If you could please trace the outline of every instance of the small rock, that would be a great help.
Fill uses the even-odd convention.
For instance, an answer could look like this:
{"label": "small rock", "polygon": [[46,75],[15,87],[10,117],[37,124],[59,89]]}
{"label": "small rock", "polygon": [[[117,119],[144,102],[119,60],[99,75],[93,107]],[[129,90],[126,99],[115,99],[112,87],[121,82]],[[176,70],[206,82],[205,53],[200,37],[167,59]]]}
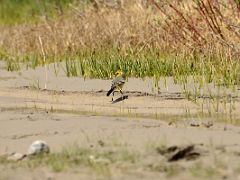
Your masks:
{"label": "small rock", "polygon": [[43,153],[49,153],[50,151],[50,149],[46,142],[41,140],[36,140],[38,141],[34,141],[30,146],[28,150],[28,155],[35,155]]}
{"label": "small rock", "polygon": [[88,155],[90,156],[88,157],[90,161],[95,160],[95,156],[92,155]]}
{"label": "small rock", "polygon": [[202,125],[203,126],[207,128],[211,128],[209,127],[213,126],[213,122],[211,121],[206,121],[208,122],[203,122]]}
{"label": "small rock", "polygon": [[191,122],[190,125],[192,127],[200,127],[200,124],[195,122]]}
{"label": "small rock", "polygon": [[23,159],[28,156],[25,154],[17,153],[13,153],[7,157],[7,160],[16,161],[18,161]]}
{"label": "small rock", "polygon": [[109,159],[105,158],[100,158],[102,157],[98,158],[97,158],[93,155],[89,155],[89,157],[88,157],[90,162],[93,163],[105,164],[106,165],[110,164],[111,162]]}
{"label": "small rock", "polygon": [[105,145],[104,141],[100,140],[99,139],[98,143],[101,147],[105,146]]}

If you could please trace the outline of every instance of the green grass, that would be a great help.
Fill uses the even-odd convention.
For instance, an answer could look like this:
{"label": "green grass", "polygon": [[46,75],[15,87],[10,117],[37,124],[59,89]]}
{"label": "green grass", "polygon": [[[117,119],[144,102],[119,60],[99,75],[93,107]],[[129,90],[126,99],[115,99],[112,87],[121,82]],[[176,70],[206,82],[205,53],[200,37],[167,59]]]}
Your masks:
{"label": "green grass", "polygon": [[200,177],[205,179],[206,178],[211,179],[219,177],[220,173],[219,170],[223,170],[220,168],[208,165],[203,164],[201,161],[199,162],[198,162],[192,165],[189,170],[193,177],[197,177],[200,178]]}
{"label": "green grass", "polygon": [[[167,162],[166,158],[157,152],[156,147],[159,147],[158,142],[150,141],[151,146],[147,146],[147,149],[134,149],[124,146],[116,146],[110,141],[104,139],[104,145],[94,144],[94,146],[72,144],[67,146],[60,152],[52,152],[48,154],[42,154],[30,157],[27,159],[20,161],[10,161],[5,158],[7,157],[0,156],[0,165],[12,169],[18,169],[18,168],[32,171],[43,167],[53,172],[57,173],[61,172],[82,173],[83,168],[85,173],[93,175],[93,174],[104,177],[110,178],[116,176],[116,170],[118,175],[121,174],[127,177],[134,174],[138,177],[139,169],[145,170],[140,172],[144,177],[150,173],[157,175],[165,176],[166,178],[175,177],[182,177],[197,178],[218,179],[223,176],[233,177],[233,175],[239,172],[239,163],[234,163],[229,166],[229,163],[232,158],[238,158],[238,156],[231,152],[221,152],[217,157],[217,161],[211,157],[215,155],[212,153],[218,150],[215,146],[212,152],[207,145],[204,146],[206,151],[200,158],[191,161],[183,159],[175,162]],[[228,171],[225,170],[227,166]]]}
{"label": "green grass", "polygon": [[69,10],[69,4],[74,3],[76,3],[76,0],[0,0],[0,24],[5,25],[10,25],[26,23],[35,23],[39,21],[41,17],[56,17],[63,14],[68,8]]}
{"label": "green grass", "polygon": [[119,53],[118,54],[115,50],[105,51],[80,53],[76,57],[65,59],[66,65],[66,72],[68,76],[80,76],[94,78],[101,78],[103,79],[113,77],[116,71],[119,69],[123,70],[128,77],[139,77],[143,78],[146,77],[150,77],[171,76],[172,74],[172,64],[174,60],[172,56],[163,56],[159,57],[153,54],[145,54],[137,55],[133,54],[123,55]]}
{"label": "green grass", "polygon": [[[240,65],[237,60],[234,60],[230,63],[224,59],[220,59],[211,55],[207,57],[200,54],[193,56],[181,54],[159,53],[158,51],[146,52],[139,54],[134,53],[122,54],[113,49],[107,49],[109,50],[90,51],[92,50],[82,51],[76,54],[51,55],[47,55],[46,59],[46,63],[60,62],[64,62],[65,66],[66,74],[68,77],[75,76],[80,76],[90,78],[98,78],[105,79],[113,77],[114,73],[119,69],[123,70],[126,73],[127,77],[138,77],[142,78],[147,77],[151,77],[158,81],[161,77],[172,76],[176,82],[186,84],[189,76],[192,76],[196,82],[198,82],[200,87],[212,82],[218,86],[223,86],[230,87],[240,84]],[[35,68],[44,64],[43,56],[35,54],[29,54],[18,56],[12,56],[4,51],[0,51],[0,58],[7,61],[7,70],[19,70],[20,64],[24,64],[26,68]]]}
{"label": "green grass", "polygon": [[0,164],[10,164],[14,168],[20,167],[24,167],[30,169],[35,169],[39,167],[48,167],[51,171],[56,172],[61,172],[69,170],[73,168],[86,168],[93,171],[97,174],[105,176],[111,176],[111,169],[116,167],[121,169],[123,163],[129,166],[136,163],[139,157],[138,153],[127,150],[122,147],[118,147],[118,149],[114,150],[110,150],[101,148],[97,149],[88,147],[81,147],[76,144],[73,144],[68,146],[58,153],[42,154],[35,156],[28,157],[28,159],[24,161],[18,161],[16,164],[15,162],[6,160],[4,157],[0,157]]}

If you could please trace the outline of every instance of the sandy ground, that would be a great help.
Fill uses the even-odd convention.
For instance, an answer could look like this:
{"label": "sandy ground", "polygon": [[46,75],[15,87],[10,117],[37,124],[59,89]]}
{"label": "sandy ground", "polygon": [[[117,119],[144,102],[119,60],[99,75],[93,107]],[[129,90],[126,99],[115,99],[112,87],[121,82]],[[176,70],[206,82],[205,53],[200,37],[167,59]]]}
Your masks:
{"label": "sandy ground", "polygon": [[[143,152],[148,144],[159,144],[163,143],[167,147],[175,145],[179,146],[190,144],[201,144],[210,152],[209,147],[223,147],[230,150],[217,154],[223,158],[225,163],[229,163],[233,161],[239,161],[239,155],[234,155],[240,152],[240,128],[226,122],[219,122],[221,115],[202,119],[198,118],[197,114],[203,111],[207,112],[209,106],[206,105],[202,106],[186,99],[182,93],[180,85],[174,85],[172,78],[167,78],[167,85],[164,85],[164,79],[159,82],[161,89],[154,88],[152,79],[128,79],[125,88],[125,96],[129,97],[116,103],[111,103],[111,97],[106,97],[106,92],[111,84],[111,80],[98,80],[78,78],[70,78],[66,77],[62,68],[58,67],[58,72],[54,74],[54,68],[51,64],[47,69],[47,82],[45,79],[45,70],[41,67],[34,70],[26,70],[19,72],[7,72],[4,68],[4,63],[0,62],[0,69],[0,154],[4,154],[14,152],[26,153],[29,145],[35,140],[42,139],[48,143],[52,152],[57,152],[61,151],[62,147],[70,144],[77,143],[83,146],[91,146],[95,144],[100,140],[107,141],[117,141],[138,152]],[[105,178],[94,175],[88,170],[83,169],[77,172],[71,171],[55,173],[44,167],[38,168],[33,171],[19,167],[15,169],[0,164],[1,179],[105,179]],[[111,177],[111,179],[151,179],[168,178],[164,173],[148,171],[140,168],[130,173]],[[237,162],[229,166],[227,172],[219,173],[218,178],[236,179],[240,177],[238,169],[240,166]],[[238,118],[240,114],[239,91],[235,92],[235,110],[233,113],[234,117]],[[192,177],[183,171],[180,175],[171,177],[177,179],[188,179]],[[189,162],[181,161],[182,166],[187,169]],[[206,163],[211,158],[213,154],[209,152],[208,159],[204,156]],[[206,90],[202,90],[202,95],[206,94]],[[189,88],[194,86],[190,83]],[[121,96],[117,95],[116,99]],[[44,89],[46,83],[47,88]]]}

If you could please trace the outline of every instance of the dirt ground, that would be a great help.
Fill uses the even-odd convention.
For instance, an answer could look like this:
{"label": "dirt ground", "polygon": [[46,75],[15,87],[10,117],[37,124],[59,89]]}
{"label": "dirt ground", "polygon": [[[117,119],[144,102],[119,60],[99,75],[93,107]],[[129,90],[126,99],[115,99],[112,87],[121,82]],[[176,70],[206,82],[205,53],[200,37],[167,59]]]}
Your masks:
{"label": "dirt ground", "polygon": [[[145,151],[150,144],[154,145],[155,151],[158,145],[168,147],[175,146],[179,147],[191,145],[202,147],[199,159],[190,162],[184,158],[175,162],[167,162],[166,167],[175,163],[183,169],[178,175],[169,177],[173,179],[220,179],[240,179],[240,128],[226,121],[217,121],[222,116],[199,118],[198,114],[207,111],[207,106],[203,107],[186,99],[182,93],[180,85],[174,85],[172,78],[167,78],[167,86],[164,85],[164,80],[160,81],[160,89],[154,88],[153,83],[150,79],[128,79],[125,89],[125,100],[112,103],[111,98],[105,95],[111,84],[111,80],[98,80],[78,78],[69,78],[65,76],[64,70],[58,67],[58,71],[54,73],[53,65],[47,67],[47,82],[45,75],[45,69],[41,67],[34,70],[25,70],[18,72],[9,72],[3,69],[5,65],[1,61],[0,69],[0,155],[8,154],[13,152],[26,153],[28,147],[33,141],[41,139],[48,143],[52,152],[59,152],[65,146],[75,143],[89,147],[96,145],[100,140],[106,142],[110,141],[126,145],[128,149],[144,154],[151,165],[159,159],[152,154],[148,156]],[[0,164],[0,179],[118,179],[169,179],[167,172],[146,169],[142,160],[138,167],[130,172],[112,173],[112,177],[103,177],[95,174],[87,169],[69,170],[57,173],[50,170],[46,167],[40,167],[33,170],[22,167],[13,167],[9,165]],[[200,176],[190,167],[195,167],[200,161],[205,167],[211,166],[216,173],[209,173],[207,168],[203,170],[199,167]],[[240,109],[239,97],[236,97],[234,116],[239,117],[240,113],[237,109]],[[115,99],[121,97],[117,94]]]}

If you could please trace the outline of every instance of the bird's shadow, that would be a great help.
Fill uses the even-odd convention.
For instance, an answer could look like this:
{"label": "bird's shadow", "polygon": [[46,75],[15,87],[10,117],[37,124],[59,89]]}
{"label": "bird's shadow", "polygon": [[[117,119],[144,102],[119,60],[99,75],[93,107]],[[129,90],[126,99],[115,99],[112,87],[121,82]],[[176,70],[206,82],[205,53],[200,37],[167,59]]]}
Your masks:
{"label": "bird's shadow", "polygon": [[128,95],[123,95],[122,97],[115,99],[117,100],[112,101],[112,104],[114,104],[122,101],[126,99],[128,99]]}

